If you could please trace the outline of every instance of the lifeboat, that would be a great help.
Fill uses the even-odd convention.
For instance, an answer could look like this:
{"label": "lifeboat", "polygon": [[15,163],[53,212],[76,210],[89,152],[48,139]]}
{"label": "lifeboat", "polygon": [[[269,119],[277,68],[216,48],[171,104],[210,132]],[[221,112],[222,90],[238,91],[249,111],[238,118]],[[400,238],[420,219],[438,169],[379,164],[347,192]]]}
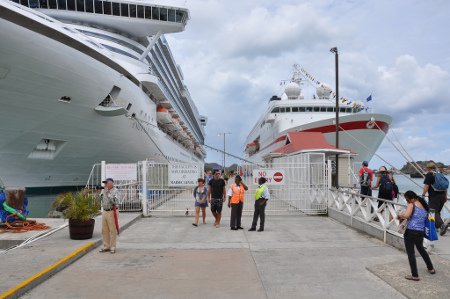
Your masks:
{"label": "lifeboat", "polygon": [[257,152],[259,149],[259,143],[256,141],[254,141],[246,145],[245,152],[249,154],[253,154]]}
{"label": "lifeboat", "polygon": [[170,124],[173,122],[172,118],[168,110],[162,106],[160,104],[157,108],[157,119],[158,123],[165,125]]}

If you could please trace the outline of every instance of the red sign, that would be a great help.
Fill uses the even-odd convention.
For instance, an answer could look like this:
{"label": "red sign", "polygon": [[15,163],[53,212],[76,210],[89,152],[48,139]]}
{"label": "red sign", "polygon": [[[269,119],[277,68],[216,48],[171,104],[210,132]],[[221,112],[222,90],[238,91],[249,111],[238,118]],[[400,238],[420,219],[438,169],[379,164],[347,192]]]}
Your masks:
{"label": "red sign", "polygon": [[275,173],[274,173],[273,177],[274,181],[278,183],[282,181],[283,179],[283,174],[281,172],[277,172]]}

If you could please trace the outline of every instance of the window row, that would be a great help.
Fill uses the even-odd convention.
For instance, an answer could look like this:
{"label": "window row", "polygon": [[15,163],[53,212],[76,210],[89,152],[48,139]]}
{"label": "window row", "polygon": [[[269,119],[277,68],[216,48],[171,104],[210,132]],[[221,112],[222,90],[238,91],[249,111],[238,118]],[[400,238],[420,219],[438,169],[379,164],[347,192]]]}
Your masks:
{"label": "window row", "polygon": [[187,12],[183,10],[151,6],[106,1],[92,0],[10,0],[12,1],[31,8],[53,9],[75,11],[102,14],[138,18],[183,23],[187,20]]}
{"label": "window row", "polygon": [[[276,107],[270,112],[273,113],[281,113],[300,112],[336,112],[335,107]],[[340,106],[339,112],[344,113],[356,113],[361,111],[363,109],[359,108],[341,107]]]}

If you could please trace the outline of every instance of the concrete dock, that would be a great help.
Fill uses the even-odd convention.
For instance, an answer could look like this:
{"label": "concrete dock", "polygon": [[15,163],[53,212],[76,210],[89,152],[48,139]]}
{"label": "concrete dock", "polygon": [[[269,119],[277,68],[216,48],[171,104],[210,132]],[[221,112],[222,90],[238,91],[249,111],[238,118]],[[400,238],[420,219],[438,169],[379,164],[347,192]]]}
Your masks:
{"label": "concrete dock", "polygon": [[[214,228],[209,213],[206,225],[192,226],[193,217],[158,217],[142,218],[137,214],[121,213],[121,224],[132,224],[119,236],[117,254],[101,253],[96,250],[85,252],[84,256],[52,277],[45,277],[44,281],[24,295],[24,298],[151,298],[360,298],[363,293],[365,298],[418,298],[425,295],[429,298],[442,298],[441,293],[450,291],[450,262],[448,253],[432,257],[438,273],[433,276],[428,274],[422,260],[417,258],[422,281],[417,283],[404,280],[403,276],[410,273],[405,253],[368,236],[360,233],[328,217],[300,216],[269,216],[265,232],[231,231],[228,227],[228,218],[224,219],[222,227]],[[0,288],[3,292],[88,242],[99,242],[99,224],[93,239],[81,242],[69,240],[67,231],[61,231],[45,240],[36,242],[29,248],[18,249],[2,256],[2,265]],[[247,230],[251,221],[250,217],[243,217],[243,224]],[[446,242],[450,240],[450,236],[440,238]],[[428,287],[439,285],[438,291]],[[434,290],[424,294],[423,290]]]}

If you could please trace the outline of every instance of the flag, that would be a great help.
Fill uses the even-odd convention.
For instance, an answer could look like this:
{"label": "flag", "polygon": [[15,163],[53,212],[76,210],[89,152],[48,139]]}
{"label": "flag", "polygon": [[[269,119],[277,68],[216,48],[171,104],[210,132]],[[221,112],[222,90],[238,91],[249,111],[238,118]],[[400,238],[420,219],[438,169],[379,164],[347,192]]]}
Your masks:
{"label": "flag", "polygon": [[365,100],[368,102],[372,100],[372,95],[371,95]]}

